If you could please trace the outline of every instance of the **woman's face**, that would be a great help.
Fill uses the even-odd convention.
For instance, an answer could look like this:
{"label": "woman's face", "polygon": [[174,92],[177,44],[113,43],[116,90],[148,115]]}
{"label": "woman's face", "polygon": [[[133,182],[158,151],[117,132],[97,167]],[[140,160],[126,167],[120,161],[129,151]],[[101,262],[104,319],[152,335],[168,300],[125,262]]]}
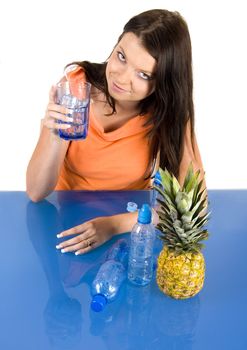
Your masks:
{"label": "woman's face", "polygon": [[126,33],[115,47],[107,63],[106,70],[106,77],[108,85],[109,94],[117,101],[139,102],[151,94],[154,90],[154,86],[155,82],[154,77],[156,65],[156,61],[146,50],[142,45],[138,37],[132,33]]}

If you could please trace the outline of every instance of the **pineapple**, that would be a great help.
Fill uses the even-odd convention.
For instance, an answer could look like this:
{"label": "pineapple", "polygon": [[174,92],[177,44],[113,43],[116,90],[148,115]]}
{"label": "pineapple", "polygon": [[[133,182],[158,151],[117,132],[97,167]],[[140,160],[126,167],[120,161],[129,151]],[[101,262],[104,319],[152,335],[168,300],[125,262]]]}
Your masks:
{"label": "pineapple", "polygon": [[208,221],[210,213],[207,213],[207,198],[202,187],[203,181],[199,179],[200,171],[194,172],[190,163],[182,188],[178,183],[177,179],[166,170],[159,169],[162,178],[163,190],[155,186],[155,189],[161,194],[161,198],[157,200],[160,204],[158,211],[159,218],[159,222],[157,226],[161,233],[161,238],[164,243],[164,247],[158,258],[158,262],[156,278],[157,283],[161,291],[170,296],[176,299],[183,299],[191,297],[197,294],[203,287],[205,272],[205,263],[203,255],[201,252],[203,245],[201,241],[208,238],[208,231],[203,227]]}

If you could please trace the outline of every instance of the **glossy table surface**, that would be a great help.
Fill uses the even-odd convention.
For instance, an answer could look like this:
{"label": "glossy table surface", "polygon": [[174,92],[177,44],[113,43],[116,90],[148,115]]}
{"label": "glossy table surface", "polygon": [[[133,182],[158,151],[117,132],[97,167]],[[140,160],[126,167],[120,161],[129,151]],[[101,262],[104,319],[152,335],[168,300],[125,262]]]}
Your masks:
{"label": "glossy table surface", "polygon": [[[97,271],[105,256],[106,251],[116,239],[123,236],[129,239],[129,234],[120,235],[94,251],[83,256],[61,253],[55,249],[58,240],[55,235],[63,230],[96,216],[113,214],[126,211],[127,201],[134,201],[140,205],[145,202],[149,202],[150,193],[146,191],[124,192],[69,192],[53,193],[45,200],[39,203],[31,203],[24,192],[0,192],[1,251],[0,258],[0,274],[1,278],[0,299],[0,350],[97,349],[153,349],[239,350],[247,348],[247,190],[209,191],[211,218],[208,227],[211,236],[205,243],[206,277],[203,289],[196,297],[185,300],[173,300],[160,292],[154,280],[147,287],[135,287],[125,282],[116,300],[108,305],[102,313],[95,313],[90,310],[90,286]],[[161,248],[158,241],[155,249]]]}

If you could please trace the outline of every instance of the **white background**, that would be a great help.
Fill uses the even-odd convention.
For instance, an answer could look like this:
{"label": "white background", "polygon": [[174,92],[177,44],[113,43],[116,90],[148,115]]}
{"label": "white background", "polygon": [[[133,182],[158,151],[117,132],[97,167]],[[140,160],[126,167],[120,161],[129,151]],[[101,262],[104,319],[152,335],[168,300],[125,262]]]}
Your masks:
{"label": "white background", "polygon": [[246,125],[246,97],[247,59],[246,48],[247,24],[244,0],[226,1],[198,1],[174,0],[170,1],[146,0],[105,1],[63,0],[38,1],[28,0],[9,0],[0,4],[0,111],[1,115],[0,134],[0,190],[25,190],[25,174],[27,165],[39,136],[40,119],[44,116],[50,87],[62,76],[64,65],[75,60],[88,60],[100,63],[107,58],[122,31],[124,24],[135,14],[153,8],[162,8],[179,11],[187,21],[192,39],[194,79],[194,94],[197,136],[206,174],[208,188],[247,188]]}

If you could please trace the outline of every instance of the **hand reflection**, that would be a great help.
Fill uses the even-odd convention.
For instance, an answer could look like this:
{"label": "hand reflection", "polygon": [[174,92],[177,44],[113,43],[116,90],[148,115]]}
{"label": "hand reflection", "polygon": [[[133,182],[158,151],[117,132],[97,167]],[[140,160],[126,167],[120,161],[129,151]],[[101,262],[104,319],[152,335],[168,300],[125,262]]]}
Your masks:
{"label": "hand reflection", "polygon": [[[64,285],[61,277],[68,275],[64,271],[68,265],[70,271],[72,264],[68,256],[63,260],[58,260],[61,254],[56,251],[55,246],[57,242],[56,234],[61,230],[61,225],[58,213],[55,207],[47,201],[43,201],[39,203],[28,202],[26,217],[29,234],[30,239],[43,267],[48,283],[50,295],[44,311],[44,316],[46,332],[52,344],[62,348],[76,344],[81,337],[82,318],[81,309],[81,305],[78,300],[68,296],[64,289]],[[81,269],[77,269],[78,273],[81,273]],[[78,280],[81,278],[81,275],[76,279]]]}

